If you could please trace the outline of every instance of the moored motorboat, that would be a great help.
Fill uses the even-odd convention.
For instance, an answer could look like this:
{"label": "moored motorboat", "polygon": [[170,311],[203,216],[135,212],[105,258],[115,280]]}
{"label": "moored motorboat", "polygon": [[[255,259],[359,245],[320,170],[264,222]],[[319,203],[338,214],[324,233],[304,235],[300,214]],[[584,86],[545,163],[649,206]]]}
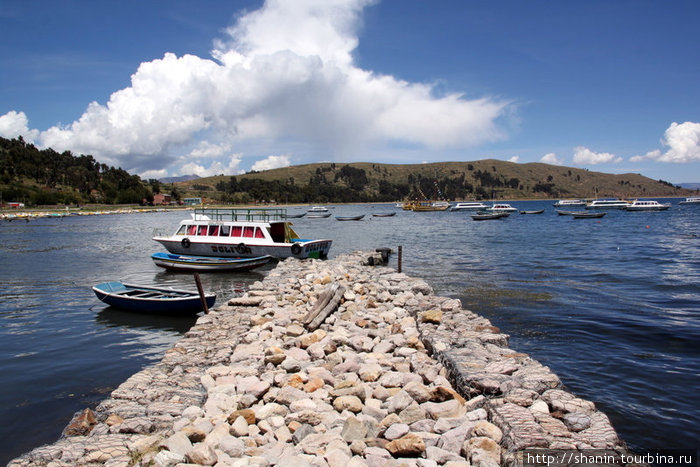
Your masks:
{"label": "moored motorboat", "polygon": [[679,202],[679,204],[684,205],[700,205],[700,197],[689,197],[684,200]]}
{"label": "moored motorboat", "polygon": [[327,218],[331,216],[331,212],[324,212],[326,213],[320,212],[313,212],[313,214],[310,210],[306,217],[310,219],[317,218]]}
{"label": "moored motorboat", "polygon": [[508,213],[517,212],[517,209],[513,207],[509,204],[503,203],[496,203],[491,206],[486,208],[485,210],[489,212],[504,212]]}
{"label": "moored motorboat", "polygon": [[[92,288],[98,299],[111,306],[125,310],[146,313],[169,314],[195,314],[202,310],[203,306],[200,296],[197,292],[124,283],[116,281],[99,283]],[[216,299],[216,293],[203,294],[208,308],[213,306]]]}
{"label": "moored motorboat", "polygon": [[559,200],[553,204],[556,207],[568,207],[585,206],[586,204],[587,203],[583,200],[579,199],[566,199],[562,200]]}
{"label": "moored motorboat", "polygon": [[511,214],[508,212],[478,212],[471,215],[472,219],[477,221],[486,220],[490,220],[507,218]]}
{"label": "moored motorboat", "polygon": [[575,219],[590,218],[601,218],[607,214],[607,212],[595,212],[581,211],[579,212],[574,212],[570,215]]}
{"label": "moored motorboat", "polygon": [[668,203],[660,203],[655,200],[635,200],[625,208],[628,211],[658,211],[667,210],[672,206]]}
{"label": "moored motorboat", "polygon": [[180,255],[159,252],[150,255],[156,265],[170,270],[183,271],[199,271],[203,272],[230,271],[247,271],[264,266],[274,258],[268,255],[259,257],[243,258],[232,258],[200,256]]}
{"label": "moored motorboat", "polygon": [[387,213],[373,213],[372,216],[375,217],[390,217],[395,216],[396,212],[389,212]]}
{"label": "moored motorboat", "polygon": [[287,212],[283,209],[203,209],[195,209],[191,219],[182,220],[175,233],[168,236],[157,236],[152,239],[162,244],[170,253],[182,255],[220,257],[257,257],[269,255],[278,258],[294,257],[299,258],[326,258],[333,241],[328,239],[309,240],[301,238],[292,228],[291,224],[282,217]]}
{"label": "moored motorboat", "polygon": [[300,218],[304,217],[307,213],[305,211],[304,213],[296,214],[284,214],[283,213],[282,218],[289,219],[296,218]]}
{"label": "moored motorboat", "polygon": [[336,216],[335,218],[339,221],[358,221],[364,218],[365,215],[358,215],[356,216]]}
{"label": "moored motorboat", "polygon": [[585,213],[588,211],[578,211],[558,210],[554,210],[556,211],[558,215],[562,216],[573,215],[579,213]]}
{"label": "moored motorboat", "polygon": [[308,211],[308,213],[325,213],[329,212],[329,209],[324,206],[312,206]]}
{"label": "moored motorboat", "polygon": [[472,201],[474,202],[458,202],[449,209],[452,211],[475,211],[487,209],[489,206],[481,202]]}
{"label": "moored motorboat", "polygon": [[520,211],[520,214],[540,214],[544,213],[544,209],[540,209],[542,210],[528,210]]}
{"label": "moored motorboat", "polygon": [[586,209],[627,209],[625,208],[631,204],[628,201],[620,199],[596,199],[586,204]]}

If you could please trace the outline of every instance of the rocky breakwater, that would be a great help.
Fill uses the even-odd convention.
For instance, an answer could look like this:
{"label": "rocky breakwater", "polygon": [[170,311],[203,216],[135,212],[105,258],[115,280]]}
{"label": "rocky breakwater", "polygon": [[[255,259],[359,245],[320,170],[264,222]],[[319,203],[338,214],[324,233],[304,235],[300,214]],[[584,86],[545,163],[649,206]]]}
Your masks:
{"label": "rocky breakwater", "polygon": [[246,294],[207,314],[156,364],[132,376],[95,409],[77,416],[57,443],[39,448],[11,462],[11,466],[47,465],[168,466],[182,465],[255,466],[279,465],[292,466],[492,466],[517,462],[523,449],[538,447],[580,449],[590,447],[621,448],[608,419],[591,404],[561,390],[558,377],[528,357],[507,348],[507,339],[485,319],[461,308],[459,300],[435,296],[427,283],[385,267],[366,266],[369,253],[358,252],[327,261],[287,259],[261,282],[254,284]]}

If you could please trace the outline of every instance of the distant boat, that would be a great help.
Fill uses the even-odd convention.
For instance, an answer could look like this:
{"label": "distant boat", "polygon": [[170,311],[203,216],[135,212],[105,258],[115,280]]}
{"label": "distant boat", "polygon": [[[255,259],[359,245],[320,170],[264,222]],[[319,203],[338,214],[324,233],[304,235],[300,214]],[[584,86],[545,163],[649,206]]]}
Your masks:
{"label": "distant boat", "polygon": [[579,212],[575,212],[571,214],[572,217],[576,219],[589,218],[601,218],[607,214],[607,212],[594,212],[583,211]]}
{"label": "distant boat", "polygon": [[598,199],[592,201],[586,205],[586,209],[626,209],[630,204],[628,201],[620,199]]}
{"label": "distant boat", "polygon": [[679,203],[679,204],[686,205],[700,205],[700,197],[689,197],[684,200],[680,202]]}
{"label": "distant boat", "polygon": [[329,212],[328,208],[327,208],[323,206],[313,206],[307,211],[310,213],[324,213]]}
{"label": "distant boat", "polygon": [[282,214],[282,216],[281,217],[286,219],[297,218],[301,218],[305,216],[306,214],[306,212],[299,214]]}
{"label": "distant boat", "polygon": [[520,214],[540,214],[544,213],[544,209],[540,209],[542,210],[533,210],[527,211],[529,210],[520,211]]}
{"label": "distant boat", "polygon": [[[202,310],[202,304],[199,294],[196,292],[123,283],[115,281],[101,283],[92,287],[98,299],[111,306],[125,310],[146,313],[152,313],[168,315],[173,314],[195,314]],[[210,293],[204,295],[208,307],[214,306],[216,294]]]}
{"label": "distant boat", "polygon": [[517,212],[517,209],[513,207],[509,204],[503,203],[497,203],[485,209],[487,210],[485,211],[494,212],[506,212],[508,213]]}
{"label": "distant boat", "polygon": [[316,212],[312,213],[310,210],[309,213],[307,216],[307,218],[327,218],[331,216],[331,213],[329,212],[324,213],[322,212]]}
{"label": "distant boat", "polygon": [[559,200],[553,204],[556,207],[566,207],[585,206],[586,204],[587,203],[583,200],[579,199],[568,199],[564,200]]}
{"label": "distant boat", "polygon": [[433,201],[427,200],[425,201],[415,201],[410,204],[404,203],[404,208],[406,211],[407,207],[415,212],[445,211],[450,207],[449,203],[445,201]]}
{"label": "distant boat", "polygon": [[160,252],[150,255],[156,265],[170,270],[185,271],[200,271],[205,272],[228,271],[246,271],[261,267],[269,263],[274,258],[268,255],[257,257],[245,258],[213,257],[181,255]]}
{"label": "distant boat", "polygon": [[340,221],[358,221],[364,218],[364,215],[359,215],[357,216],[336,216],[336,219]]}
{"label": "distant boat", "polygon": [[459,202],[450,208],[451,211],[474,211],[487,209],[489,206],[481,202]]}
{"label": "distant boat", "polygon": [[372,216],[375,217],[391,217],[395,215],[397,213],[395,212],[391,212],[387,213],[373,213]]}
{"label": "distant boat", "polygon": [[560,210],[556,210],[557,214],[563,216],[568,215],[572,215],[580,213],[587,213],[587,211],[576,211]]}
{"label": "distant boat", "polygon": [[507,212],[478,212],[471,215],[472,219],[476,221],[489,220],[499,219],[506,218],[511,214]]}
{"label": "distant boat", "polygon": [[653,200],[635,200],[629,205],[625,209],[628,211],[658,211],[667,210],[672,206],[668,203],[661,204],[657,201]]}

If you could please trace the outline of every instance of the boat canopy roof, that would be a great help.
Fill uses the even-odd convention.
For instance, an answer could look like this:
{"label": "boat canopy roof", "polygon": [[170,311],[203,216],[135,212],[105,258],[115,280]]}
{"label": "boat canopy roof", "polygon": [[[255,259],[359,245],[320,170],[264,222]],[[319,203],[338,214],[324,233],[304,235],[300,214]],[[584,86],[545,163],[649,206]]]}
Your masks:
{"label": "boat canopy roof", "polygon": [[286,217],[286,209],[280,208],[196,208],[192,216],[194,221],[213,221],[236,222],[265,222],[284,221]]}

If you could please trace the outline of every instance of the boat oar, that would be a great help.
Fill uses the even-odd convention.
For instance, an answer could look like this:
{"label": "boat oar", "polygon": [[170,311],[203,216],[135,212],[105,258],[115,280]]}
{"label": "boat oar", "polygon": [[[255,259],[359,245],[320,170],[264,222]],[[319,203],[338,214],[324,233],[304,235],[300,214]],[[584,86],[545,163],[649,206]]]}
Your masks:
{"label": "boat oar", "polygon": [[198,272],[194,272],[194,277],[197,288],[202,305],[205,314],[208,314],[209,312],[205,296],[201,282]]}

